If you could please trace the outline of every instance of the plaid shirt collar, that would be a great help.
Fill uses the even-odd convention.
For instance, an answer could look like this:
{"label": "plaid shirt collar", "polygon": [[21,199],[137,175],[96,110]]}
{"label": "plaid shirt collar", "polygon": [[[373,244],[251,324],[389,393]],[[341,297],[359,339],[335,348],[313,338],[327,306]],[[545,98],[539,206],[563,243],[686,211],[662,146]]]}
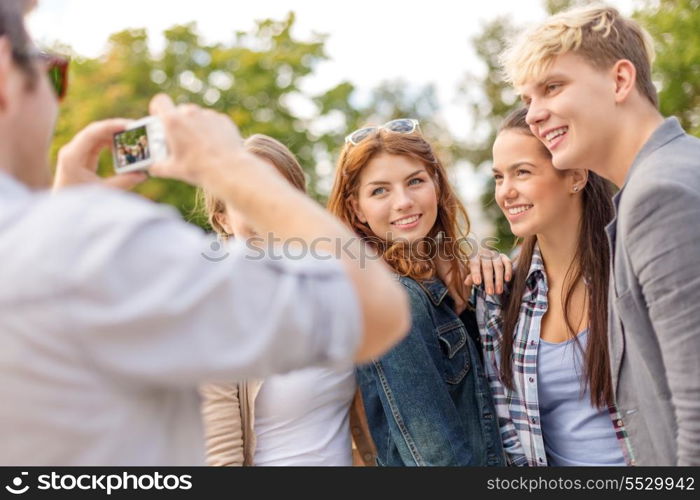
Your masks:
{"label": "plaid shirt collar", "polygon": [[537,300],[538,291],[540,287],[540,283],[544,284],[545,294],[548,287],[548,285],[542,257],[538,246],[536,243],[533,253],[531,263],[526,280],[526,289],[522,298],[523,302],[531,303]]}

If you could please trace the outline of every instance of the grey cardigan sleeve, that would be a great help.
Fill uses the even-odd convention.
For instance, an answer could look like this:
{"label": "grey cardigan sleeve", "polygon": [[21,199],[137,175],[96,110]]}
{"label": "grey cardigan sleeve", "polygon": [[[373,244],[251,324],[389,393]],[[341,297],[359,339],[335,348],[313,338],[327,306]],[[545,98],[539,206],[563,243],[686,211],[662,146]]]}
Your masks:
{"label": "grey cardigan sleeve", "polygon": [[202,410],[207,464],[211,466],[242,466],[244,462],[244,436],[239,395],[239,385],[235,383],[226,384],[222,383],[208,383],[201,386],[199,390],[202,401]]}

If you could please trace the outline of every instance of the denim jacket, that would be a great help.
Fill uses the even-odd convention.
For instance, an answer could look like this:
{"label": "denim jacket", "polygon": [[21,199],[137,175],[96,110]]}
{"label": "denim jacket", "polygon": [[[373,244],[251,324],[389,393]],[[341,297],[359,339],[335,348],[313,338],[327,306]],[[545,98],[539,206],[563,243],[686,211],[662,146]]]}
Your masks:
{"label": "denim jacket", "polygon": [[358,367],[358,384],[361,390],[369,428],[377,449],[377,464],[385,466],[503,466],[505,462],[494,405],[481,361],[478,327],[472,310],[465,311],[460,318],[453,309],[453,302],[445,285],[438,278],[420,282],[406,277],[397,277],[407,290],[410,298],[412,326],[406,338],[381,358]]}

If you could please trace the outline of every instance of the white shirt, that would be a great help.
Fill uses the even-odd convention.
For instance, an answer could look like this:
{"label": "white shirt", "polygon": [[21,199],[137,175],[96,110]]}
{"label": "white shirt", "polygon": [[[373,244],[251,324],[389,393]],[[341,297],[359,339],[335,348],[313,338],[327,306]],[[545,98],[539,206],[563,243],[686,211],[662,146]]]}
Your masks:
{"label": "white shirt", "polygon": [[337,260],[253,260],[242,245],[229,247],[230,256],[216,263],[202,257],[212,245],[201,231],[181,221],[177,212],[134,195],[93,185],[66,189],[56,194],[30,192],[13,179],[0,172],[0,338],[0,465],[187,465],[204,463],[203,442],[196,385],[204,380],[223,381],[266,376],[315,364],[348,365],[359,345],[361,320],[356,294]]}
{"label": "white shirt", "polygon": [[341,370],[322,367],[312,367],[281,375],[272,376],[265,379],[255,399],[255,423],[256,445],[253,463],[257,466],[352,466],[351,438],[349,424],[349,411],[356,388],[353,366]]}

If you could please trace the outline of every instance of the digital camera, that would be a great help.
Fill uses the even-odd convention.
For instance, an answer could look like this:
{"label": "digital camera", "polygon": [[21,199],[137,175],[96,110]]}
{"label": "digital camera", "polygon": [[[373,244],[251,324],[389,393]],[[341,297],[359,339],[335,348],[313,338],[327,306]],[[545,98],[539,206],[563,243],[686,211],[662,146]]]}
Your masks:
{"label": "digital camera", "polygon": [[165,137],[165,132],[161,121],[156,117],[149,116],[135,121],[124,130],[113,135],[113,158],[115,171],[119,173],[146,170],[153,164],[166,158],[168,154]]}

